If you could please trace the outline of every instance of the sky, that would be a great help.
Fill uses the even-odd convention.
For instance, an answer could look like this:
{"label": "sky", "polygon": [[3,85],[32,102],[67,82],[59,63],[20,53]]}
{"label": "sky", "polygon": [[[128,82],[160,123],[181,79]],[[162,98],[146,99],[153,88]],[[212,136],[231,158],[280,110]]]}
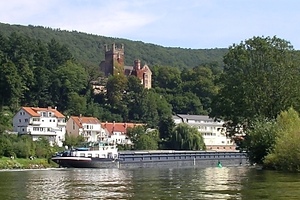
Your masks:
{"label": "sky", "polygon": [[300,50],[300,1],[298,0],[1,0],[0,5],[0,23],[41,26],[45,27],[58,28],[62,30],[76,31],[109,37],[120,38],[154,44],[166,47],[175,47],[197,49],[226,48],[256,36],[267,37],[271,37],[275,36],[290,42],[296,50]]}

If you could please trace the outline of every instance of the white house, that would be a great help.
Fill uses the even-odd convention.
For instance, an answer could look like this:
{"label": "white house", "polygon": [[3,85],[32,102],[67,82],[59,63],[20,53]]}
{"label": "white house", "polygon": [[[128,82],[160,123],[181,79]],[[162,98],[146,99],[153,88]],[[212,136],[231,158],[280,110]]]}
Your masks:
{"label": "white house", "polygon": [[132,128],[136,126],[140,126],[144,124],[126,123],[107,122],[103,122],[105,123],[101,123],[107,134],[108,135],[107,140],[109,143],[124,144],[132,144],[131,140],[128,138],[127,134],[127,130],[128,128]]}
{"label": "white house", "polygon": [[196,127],[200,133],[201,133],[205,143],[207,150],[235,150],[236,146],[233,140],[230,138],[226,136],[226,129],[227,128],[223,127],[224,122],[222,121],[216,121],[208,116],[204,115],[190,115],[178,114],[174,116],[173,117],[174,123],[177,124],[181,123],[185,123],[193,127]]}
{"label": "white house", "polygon": [[73,116],[71,116],[67,122],[66,128],[69,135],[78,136],[80,135],[84,137],[86,142],[91,142],[102,141],[106,139],[107,135],[105,131],[101,126],[100,122],[97,118],[93,117]]}
{"label": "white house", "polygon": [[35,141],[41,137],[47,137],[51,145],[56,144],[61,147],[65,138],[65,133],[66,127],[65,116],[62,114],[55,108],[47,107],[49,108],[29,107],[22,107],[15,115],[13,118],[13,131],[22,134],[28,134],[32,136],[33,141]]}

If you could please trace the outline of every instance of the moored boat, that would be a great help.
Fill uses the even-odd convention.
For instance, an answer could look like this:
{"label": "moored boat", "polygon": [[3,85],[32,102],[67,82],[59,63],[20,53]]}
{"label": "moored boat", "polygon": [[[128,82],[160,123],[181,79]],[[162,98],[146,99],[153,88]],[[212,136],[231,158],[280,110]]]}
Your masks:
{"label": "moored boat", "polygon": [[116,145],[105,143],[99,142],[97,143],[86,143],[83,147],[75,148],[71,148],[71,150],[66,151],[59,153],[53,157],[52,158],[53,161],[57,163],[60,167],[83,168],[102,168],[113,167],[116,163],[117,158],[118,160],[118,150],[116,146]]}

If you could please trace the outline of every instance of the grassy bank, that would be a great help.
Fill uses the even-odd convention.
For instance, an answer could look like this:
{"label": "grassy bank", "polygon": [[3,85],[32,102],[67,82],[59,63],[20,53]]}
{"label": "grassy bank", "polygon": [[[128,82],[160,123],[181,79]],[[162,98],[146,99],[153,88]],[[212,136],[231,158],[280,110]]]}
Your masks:
{"label": "grassy bank", "polygon": [[46,168],[57,167],[57,166],[54,162],[50,161],[49,163],[48,159],[33,159],[17,158],[13,159],[5,157],[1,157],[3,158],[0,158],[0,169],[41,169]]}

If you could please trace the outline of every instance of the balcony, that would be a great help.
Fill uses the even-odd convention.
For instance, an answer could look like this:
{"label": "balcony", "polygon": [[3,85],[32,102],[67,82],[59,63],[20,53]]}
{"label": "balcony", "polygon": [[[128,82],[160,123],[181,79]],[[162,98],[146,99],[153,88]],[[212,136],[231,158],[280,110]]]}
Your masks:
{"label": "balcony", "polygon": [[29,124],[32,125],[40,125],[41,123],[41,121],[39,120],[30,120]]}
{"label": "balcony", "polygon": [[58,121],[57,124],[59,126],[66,126],[66,122],[64,121]]}

